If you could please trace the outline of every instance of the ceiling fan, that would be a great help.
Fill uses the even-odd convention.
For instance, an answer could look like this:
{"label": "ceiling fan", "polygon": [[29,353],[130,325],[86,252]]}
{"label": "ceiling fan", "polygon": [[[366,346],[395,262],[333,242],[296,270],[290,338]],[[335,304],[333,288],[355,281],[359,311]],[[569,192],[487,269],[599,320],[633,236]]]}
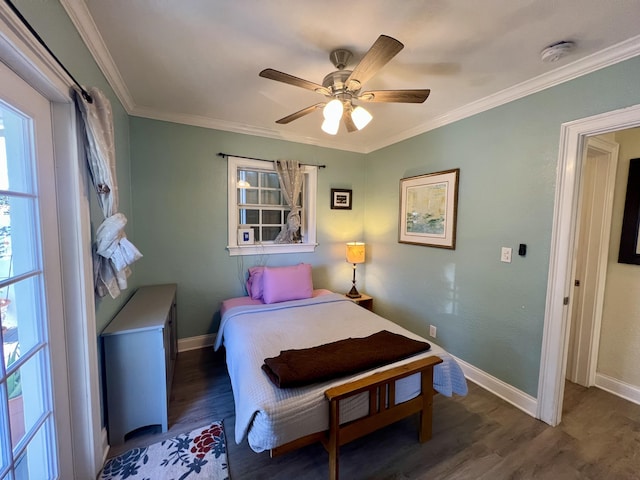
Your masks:
{"label": "ceiling fan", "polygon": [[337,49],[331,52],[330,59],[337,70],[326,75],[321,85],[269,68],[260,72],[259,76],[310,90],[321,94],[332,100],[315,104],[280,119],[275,123],[286,124],[322,108],[325,120],[321,126],[324,132],[335,135],[342,119],[348,132],[352,132],[363,129],[373,117],[362,106],[354,105],[353,101],[396,103],[422,103],[429,97],[430,89],[392,90],[373,90],[361,92],[362,86],[396,55],[404,48],[403,44],[394,38],[381,34],[353,70],[345,70],[353,53],[345,49]]}

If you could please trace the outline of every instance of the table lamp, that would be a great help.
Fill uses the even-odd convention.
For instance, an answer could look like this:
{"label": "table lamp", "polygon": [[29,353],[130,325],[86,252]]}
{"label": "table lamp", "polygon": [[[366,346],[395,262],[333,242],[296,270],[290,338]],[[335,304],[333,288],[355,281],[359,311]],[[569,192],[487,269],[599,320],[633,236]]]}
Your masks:
{"label": "table lamp", "polygon": [[348,242],[346,245],[346,261],[353,264],[353,270],[352,289],[345,295],[350,298],[360,298],[361,295],[356,288],[356,264],[363,263],[365,262],[365,243],[359,242]]}

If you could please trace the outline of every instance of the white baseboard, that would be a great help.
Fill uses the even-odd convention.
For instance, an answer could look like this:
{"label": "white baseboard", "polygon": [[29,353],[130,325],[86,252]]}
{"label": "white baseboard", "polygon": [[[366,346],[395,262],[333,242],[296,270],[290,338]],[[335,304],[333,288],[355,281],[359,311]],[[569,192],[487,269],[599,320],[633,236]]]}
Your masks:
{"label": "white baseboard", "polygon": [[640,388],[636,386],[631,385],[619,380],[601,373],[596,373],[595,380],[595,385],[599,388],[636,404],[640,404]]}
{"label": "white baseboard", "polygon": [[217,333],[212,333],[214,334],[209,334],[192,337],[184,338],[178,340],[178,352],[183,352],[213,346],[217,335]]}
{"label": "white baseboard", "polygon": [[498,379],[470,364],[456,357],[454,357],[461,367],[466,378],[519,409],[533,417],[537,416],[537,399],[506,383]]}

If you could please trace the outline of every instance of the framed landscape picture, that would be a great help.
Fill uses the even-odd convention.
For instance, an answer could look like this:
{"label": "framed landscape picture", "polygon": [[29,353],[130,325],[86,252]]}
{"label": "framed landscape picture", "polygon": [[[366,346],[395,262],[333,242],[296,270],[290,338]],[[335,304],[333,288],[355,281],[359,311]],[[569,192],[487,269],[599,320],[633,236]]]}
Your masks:
{"label": "framed landscape picture", "polygon": [[400,186],[399,243],[405,243],[451,249],[455,249],[457,205],[459,174],[459,168],[445,171],[401,179]]}

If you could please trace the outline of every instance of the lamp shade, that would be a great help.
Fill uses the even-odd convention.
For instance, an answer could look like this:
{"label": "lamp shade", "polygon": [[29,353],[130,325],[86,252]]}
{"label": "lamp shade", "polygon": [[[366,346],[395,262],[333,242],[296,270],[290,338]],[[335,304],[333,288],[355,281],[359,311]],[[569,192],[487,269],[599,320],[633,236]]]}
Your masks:
{"label": "lamp shade", "polygon": [[340,121],[339,119],[335,121],[326,118],[322,124],[321,129],[326,133],[332,135],[336,135],[339,129]]}
{"label": "lamp shade", "polygon": [[331,121],[335,122],[339,122],[343,114],[344,108],[343,103],[338,99],[333,99],[327,103],[323,110],[323,115],[325,119]]}
{"label": "lamp shade", "polygon": [[366,110],[362,106],[357,106],[351,113],[351,117],[358,130],[360,130],[367,126],[372,119],[372,115]]}
{"label": "lamp shade", "polygon": [[359,242],[350,242],[346,244],[346,262],[356,264],[365,262],[365,243]]}

